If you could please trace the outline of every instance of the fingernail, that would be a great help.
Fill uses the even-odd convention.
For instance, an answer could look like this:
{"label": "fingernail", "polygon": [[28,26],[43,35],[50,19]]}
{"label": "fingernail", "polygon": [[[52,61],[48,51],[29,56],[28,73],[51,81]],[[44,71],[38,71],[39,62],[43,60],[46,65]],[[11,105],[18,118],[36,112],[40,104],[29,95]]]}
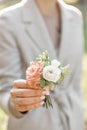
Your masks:
{"label": "fingernail", "polygon": [[45,96],[41,96],[42,101],[44,98],[45,100]]}
{"label": "fingernail", "polygon": [[50,94],[48,90],[46,91],[46,95],[49,95]]}
{"label": "fingernail", "polygon": [[45,95],[46,93],[46,91],[44,91],[41,93]]}
{"label": "fingernail", "polygon": [[47,95],[49,95],[49,91],[47,90],[45,91],[43,91],[42,94]]}
{"label": "fingernail", "polygon": [[44,104],[44,101],[43,101],[39,104],[42,105]]}

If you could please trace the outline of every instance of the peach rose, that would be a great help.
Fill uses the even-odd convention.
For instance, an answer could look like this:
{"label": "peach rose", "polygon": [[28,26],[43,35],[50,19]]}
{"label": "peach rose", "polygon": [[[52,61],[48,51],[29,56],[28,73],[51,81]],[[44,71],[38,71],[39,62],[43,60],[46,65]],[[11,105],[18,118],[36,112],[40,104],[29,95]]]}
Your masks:
{"label": "peach rose", "polygon": [[42,74],[43,70],[43,63],[38,61],[39,62],[31,62],[29,67],[28,68],[26,72],[26,78],[27,84],[30,86],[28,87],[35,88],[40,87],[40,75]]}

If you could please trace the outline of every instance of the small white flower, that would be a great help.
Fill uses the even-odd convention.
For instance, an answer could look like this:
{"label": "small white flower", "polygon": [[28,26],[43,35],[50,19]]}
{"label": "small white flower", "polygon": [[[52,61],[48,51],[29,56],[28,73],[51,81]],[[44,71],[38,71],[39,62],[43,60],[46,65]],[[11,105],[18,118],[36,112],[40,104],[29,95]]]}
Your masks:
{"label": "small white flower", "polygon": [[60,62],[55,59],[51,61],[51,64],[56,67],[58,67],[62,64]]}
{"label": "small white flower", "polygon": [[60,79],[61,74],[61,70],[58,68],[52,65],[48,65],[50,66],[46,66],[43,70],[43,78],[47,80],[47,81],[51,81],[55,83]]}

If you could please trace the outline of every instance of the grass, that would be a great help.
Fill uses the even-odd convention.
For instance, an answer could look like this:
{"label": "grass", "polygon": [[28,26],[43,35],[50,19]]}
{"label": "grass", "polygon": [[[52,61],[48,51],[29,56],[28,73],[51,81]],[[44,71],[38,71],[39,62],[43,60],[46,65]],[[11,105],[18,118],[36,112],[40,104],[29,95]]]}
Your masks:
{"label": "grass", "polygon": [[84,34],[85,44],[84,49],[87,54],[87,5],[81,6],[82,5],[77,5],[77,7],[81,10],[83,14],[84,26]]}
{"label": "grass", "polygon": [[6,117],[7,117],[5,113],[0,109],[0,130],[6,130],[6,125],[7,121],[6,123]]}
{"label": "grass", "polygon": [[85,111],[85,119],[87,123],[87,53],[85,56],[84,54],[83,63],[83,69],[82,82],[82,86],[84,99]]}
{"label": "grass", "polygon": [[6,7],[10,6],[17,3],[21,1],[22,0],[8,0],[0,4],[0,9],[2,9]]}

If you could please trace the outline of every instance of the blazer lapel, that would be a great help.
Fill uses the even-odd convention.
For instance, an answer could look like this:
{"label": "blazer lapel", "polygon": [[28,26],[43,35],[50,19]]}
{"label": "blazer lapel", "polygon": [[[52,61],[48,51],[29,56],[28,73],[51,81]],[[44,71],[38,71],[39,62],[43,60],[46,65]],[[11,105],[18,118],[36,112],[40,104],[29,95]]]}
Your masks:
{"label": "blazer lapel", "polygon": [[[70,23],[71,19],[70,21],[71,17],[70,19],[67,9],[67,4],[65,4],[63,0],[58,0],[59,5],[61,10],[61,35],[60,46],[58,58],[63,64],[66,64],[68,57],[71,57],[69,56],[68,55],[68,46],[70,45],[69,43],[70,35],[69,37],[70,33],[69,35],[71,27],[70,28]],[[70,50],[70,47],[69,48]]]}
{"label": "blazer lapel", "polygon": [[27,0],[27,1],[24,6],[23,11],[23,20],[26,24],[26,30],[28,35],[32,40],[32,44],[36,44],[34,45],[39,48],[41,52],[47,50],[48,50],[49,53],[51,58],[57,58],[63,56],[61,55],[62,53],[62,47],[63,49],[66,45],[63,44],[66,43],[65,32],[66,34],[66,28],[67,30],[66,26],[67,22],[66,9],[65,10],[66,6],[65,8],[66,4],[61,0],[58,0],[59,5],[61,10],[61,19],[62,25],[61,23],[62,28],[60,46],[60,56],[57,55],[53,44],[51,38],[49,34],[45,23],[43,17],[40,12],[34,0]]}
{"label": "blazer lapel", "polygon": [[34,0],[30,0],[26,2],[24,6],[23,13],[23,20],[26,24],[26,30],[28,35],[32,40],[33,41],[32,44],[34,44],[42,51],[40,52],[47,50],[48,50],[49,53],[51,58],[56,58],[56,54],[54,46],[50,37],[48,31],[46,27],[46,25],[44,21],[43,17],[40,12]]}

